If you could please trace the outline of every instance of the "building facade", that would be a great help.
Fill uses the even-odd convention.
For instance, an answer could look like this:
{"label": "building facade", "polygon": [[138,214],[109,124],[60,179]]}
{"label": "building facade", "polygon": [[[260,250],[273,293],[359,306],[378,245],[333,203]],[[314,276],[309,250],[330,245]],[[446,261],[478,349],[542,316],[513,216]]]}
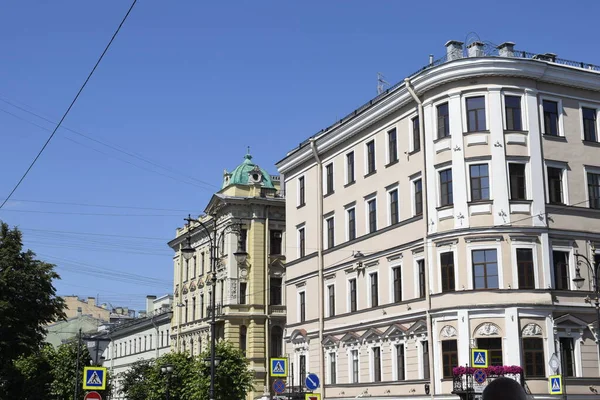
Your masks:
{"label": "building facade", "polygon": [[105,321],[109,321],[110,311],[106,306],[106,304],[98,305],[97,306],[95,297],[88,297],[87,300],[82,300],[77,296],[64,296],[63,298],[65,302],[65,314],[67,319],[73,318],[79,315],[88,315],[99,320]]}
{"label": "building facade", "polygon": [[[600,67],[558,59],[555,54],[532,54],[515,50],[510,41],[494,48],[476,41],[463,48],[462,42],[449,41],[445,58],[435,61],[289,152],[277,165],[286,186],[286,220],[288,235],[286,250],[286,292],[287,304],[286,351],[294,367],[294,381],[301,382],[308,371],[318,373],[325,385],[320,390],[326,399],[377,398],[398,399],[404,396],[452,398],[455,385],[463,379],[454,367],[470,365],[470,349],[488,349],[491,365],[523,367],[524,385],[536,397],[548,397],[548,376],[562,372],[570,398],[594,396],[599,384],[598,323],[594,300],[594,279],[582,255],[593,263],[599,261],[600,229],[600,152],[598,114],[600,107]],[[556,371],[549,363],[554,358],[560,360]]]}
{"label": "building facade", "polygon": [[[247,153],[242,164],[230,173],[225,172],[222,189],[213,196],[205,210],[205,215],[193,220],[177,231],[176,238],[169,243],[174,252],[174,297],[177,305],[172,324],[173,349],[196,355],[210,347],[210,324],[213,295],[216,306],[216,340],[227,340],[244,351],[255,374],[255,391],[249,395],[249,399],[261,396],[270,390],[267,359],[283,354],[283,330],[285,325],[286,313],[283,292],[284,272],[282,250],[285,233],[285,204],[279,185],[279,176],[272,176],[252,162],[252,157]],[[182,258],[181,249],[187,243],[195,249],[194,256],[188,260]],[[243,263],[237,263],[234,253],[239,250],[245,251],[248,257]],[[216,274],[216,284],[212,285],[212,274]]]}

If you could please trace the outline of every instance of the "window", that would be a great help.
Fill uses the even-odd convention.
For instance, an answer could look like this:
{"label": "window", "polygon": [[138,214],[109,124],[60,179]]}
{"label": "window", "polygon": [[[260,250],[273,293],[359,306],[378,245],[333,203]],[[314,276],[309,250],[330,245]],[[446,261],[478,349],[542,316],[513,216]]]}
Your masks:
{"label": "window", "polygon": [[438,122],[437,128],[438,136],[437,134],[438,139],[450,136],[449,125],[449,110],[448,103],[445,103],[437,106],[437,124]]}
{"label": "window", "polygon": [[[200,319],[203,319],[204,317],[204,294],[200,294]],[[162,345],[162,340],[161,343]]]}
{"label": "window", "polygon": [[205,271],[205,254],[203,251],[201,254],[201,274],[203,275]]}
{"label": "window", "polygon": [[371,307],[376,307],[379,305],[378,298],[378,273],[374,273],[370,274],[370,287],[371,303]]}
{"label": "window", "polygon": [[446,206],[453,205],[453,198],[452,175],[452,169],[447,169],[439,172],[440,182],[440,206]]}
{"label": "window", "polygon": [[197,259],[195,254],[192,259],[193,261],[193,272],[192,279],[196,277],[197,275]]}
{"label": "window", "polygon": [[329,370],[330,384],[335,384],[336,382],[336,374],[337,370],[336,361],[336,354],[334,353],[329,353],[329,362],[330,360]]}
{"label": "window", "polygon": [[188,301],[186,298],[185,302],[185,306],[184,311],[185,315],[184,319],[184,323],[188,323]]}
{"label": "window", "polygon": [[331,285],[327,287],[328,293],[328,305],[329,317],[331,317],[335,316],[335,285]]}
{"label": "window", "polygon": [[328,195],[334,192],[333,168],[333,163],[329,163],[331,164],[326,165],[326,186],[325,195]]}
{"label": "window", "polygon": [[525,164],[517,163],[509,163],[509,172],[510,194],[510,200],[526,200],[526,187],[525,168]]}
{"label": "window", "polygon": [[415,215],[421,215],[423,212],[423,202],[422,183],[422,179],[418,179],[413,182],[414,188],[414,197],[415,211]]}
{"label": "window", "polygon": [[354,152],[349,152],[351,153],[346,154],[346,167],[347,165],[346,174],[346,183],[349,184],[354,182],[355,181],[354,160]]}
{"label": "window", "polygon": [[356,279],[350,279],[349,282],[350,302],[350,312],[354,312],[357,311],[357,283]]}
{"label": "window", "polygon": [[600,209],[600,174],[588,172],[587,175],[588,193],[589,203],[589,207],[595,209]]}
{"label": "window", "polygon": [[491,366],[503,366],[502,347],[502,338],[477,338],[477,345],[479,349],[484,349],[488,350],[489,362]]}
{"label": "window", "polygon": [[538,377],[542,378],[545,377],[545,367],[544,352],[543,339],[539,338],[522,338],[523,347],[524,369],[525,377],[528,378]]}
{"label": "window", "polygon": [[574,349],[573,338],[565,337],[558,338],[559,339],[562,368],[561,369],[564,376],[571,377],[575,377],[575,364]]}
{"label": "window", "polygon": [[428,341],[422,341],[421,343],[422,349],[422,353],[423,379],[428,379],[430,378],[429,357],[429,350]]}
{"label": "window", "polygon": [[421,260],[417,260],[417,266],[418,282],[419,298],[422,298],[426,296],[425,267],[424,259],[419,259]]}
{"label": "window", "polygon": [[554,101],[543,100],[544,128],[544,134],[549,135],[555,136],[559,136],[558,125],[559,120],[558,107],[558,103]]}
{"label": "window", "polygon": [[194,296],[192,299],[192,320],[193,322],[196,318],[196,299]]}
{"label": "window", "polygon": [[454,258],[454,252],[445,252],[440,255],[441,270],[442,280],[442,292],[446,292],[455,291],[455,281]]}
{"label": "window", "polygon": [[596,126],[596,116],[597,110],[588,108],[582,108],[584,137],[584,140],[589,141],[597,141]]}
{"label": "window", "polygon": [[376,199],[372,199],[367,202],[368,208],[368,221],[369,233],[373,233],[377,230],[376,209]]}
{"label": "window", "polygon": [[397,137],[397,132],[395,128],[389,131],[388,132],[388,147],[389,163],[393,163],[397,161],[398,161]]}
{"label": "window", "polygon": [[375,142],[372,140],[366,144],[367,154],[367,175],[375,172],[376,170],[375,157]]}
{"label": "window", "polygon": [[490,200],[489,183],[489,175],[488,164],[477,164],[473,165],[470,165],[470,179],[471,201]]}
{"label": "window", "polygon": [[405,380],[405,367],[404,369],[405,361],[405,352],[404,345],[402,344],[397,344],[396,346],[395,344],[396,358],[396,366],[397,380]]}
{"label": "window", "polygon": [[305,255],[305,228],[299,228],[298,231],[298,235],[299,257],[304,257]]}
{"label": "window", "polygon": [[393,190],[389,192],[390,215],[390,222],[392,225],[398,223],[399,221],[399,215],[398,192],[398,188]]}
{"label": "window", "polygon": [[518,284],[519,289],[535,289],[534,273],[533,254],[533,249],[524,248],[516,249],[516,253],[518,273]]}
{"label": "window", "polygon": [[419,151],[420,149],[420,128],[419,117],[416,117],[412,119],[413,148],[413,152]]}
{"label": "window", "polygon": [[506,127],[507,130],[512,131],[519,131],[523,130],[522,124],[521,101],[521,97],[517,96],[505,96]]}
{"label": "window", "polygon": [[271,330],[271,349],[270,353],[272,357],[279,357],[283,355],[282,351],[283,335],[283,329],[278,326],[273,326]]}
{"label": "window", "polygon": [[189,278],[189,260],[185,260],[185,280],[186,282]]}
{"label": "window", "polygon": [[485,96],[477,96],[477,97],[466,98],[467,116],[467,124],[468,132],[477,132],[486,130]]}
{"label": "window", "polygon": [[306,376],[306,356],[304,355],[300,355],[299,358],[299,374],[300,382],[305,382]]}
{"label": "window", "polygon": [[334,239],[334,219],[335,218],[331,217],[327,219],[326,220],[326,238],[327,242],[326,244],[328,249],[334,247],[335,244]]}
{"label": "window", "polygon": [[487,249],[485,250],[473,250],[472,253],[473,275],[474,283],[474,289],[498,289],[499,287],[497,256],[497,251],[494,249]]}
{"label": "window", "polygon": [[356,225],[355,210],[356,209],[352,208],[347,210],[348,232],[348,240],[354,240],[356,237]]}
{"label": "window", "polygon": [[298,178],[298,189],[299,193],[298,200],[298,206],[304,206],[305,204],[305,176],[304,178],[303,176]]}
{"label": "window", "polygon": [[281,255],[282,253],[282,231],[280,230],[270,230],[270,255]]}
{"label": "window", "polygon": [[563,172],[562,168],[548,167],[547,170],[548,182],[548,186],[549,202],[553,204],[564,204],[563,193],[563,187],[562,178]]}
{"label": "window", "polygon": [[270,305],[282,305],[282,278],[276,277],[270,277]]}
{"label": "window", "polygon": [[373,365],[373,382],[380,382],[381,380],[381,351],[380,347],[373,347],[372,349]]}
{"label": "window", "polygon": [[245,251],[247,250],[247,233],[248,233],[247,229],[242,229],[240,230],[239,241],[239,248]]}
{"label": "window", "polygon": [[300,307],[299,314],[300,322],[304,322],[306,319],[306,315],[305,292],[301,292],[300,294],[299,292],[299,309]]}
{"label": "window", "polygon": [[393,281],[393,300],[396,304],[397,303],[402,301],[402,282],[401,267],[394,267],[393,269],[392,267]]}
{"label": "window", "polygon": [[247,328],[245,325],[241,325],[243,326],[240,326],[239,338],[240,344],[240,350],[244,353],[242,354],[246,355],[247,343]]}
{"label": "window", "polygon": [[443,379],[449,379],[453,378],[453,368],[458,366],[458,361],[457,340],[446,340],[442,342],[442,351],[443,373]]}
{"label": "window", "polygon": [[555,285],[555,289],[560,290],[569,290],[569,252],[559,251],[552,251],[553,259],[553,264]]}
{"label": "window", "polygon": [[359,381],[359,361],[358,350],[351,350],[351,359],[352,379],[351,383],[358,383]]}
{"label": "window", "polygon": [[247,304],[247,282],[240,282],[239,299],[239,304],[243,305],[246,304]]}

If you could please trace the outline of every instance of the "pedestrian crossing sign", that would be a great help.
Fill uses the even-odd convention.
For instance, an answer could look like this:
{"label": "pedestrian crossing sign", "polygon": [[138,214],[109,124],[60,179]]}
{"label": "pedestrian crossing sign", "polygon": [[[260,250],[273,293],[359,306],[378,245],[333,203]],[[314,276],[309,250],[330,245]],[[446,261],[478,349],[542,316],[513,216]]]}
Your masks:
{"label": "pedestrian crossing sign", "polygon": [[285,358],[271,358],[270,361],[270,376],[273,377],[287,377],[287,359]]}
{"label": "pedestrian crossing sign", "polygon": [[554,375],[549,377],[549,393],[552,395],[559,395],[563,394],[562,381],[562,376],[560,375]]}
{"label": "pedestrian crossing sign", "polygon": [[471,352],[471,366],[477,368],[487,368],[488,366],[488,351],[486,350],[476,349],[472,349]]}
{"label": "pedestrian crossing sign", "polygon": [[83,375],[83,390],[105,390],[106,386],[107,369],[103,367],[85,367]]}

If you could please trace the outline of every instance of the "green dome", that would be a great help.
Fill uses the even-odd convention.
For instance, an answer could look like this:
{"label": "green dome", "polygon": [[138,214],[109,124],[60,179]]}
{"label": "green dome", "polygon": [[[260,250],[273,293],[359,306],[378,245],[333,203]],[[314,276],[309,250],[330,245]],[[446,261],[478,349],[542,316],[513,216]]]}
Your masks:
{"label": "green dome", "polygon": [[222,188],[223,189],[231,185],[254,185],[256,184],[266,188],[275,189],[269,173],[252,162],[252,157],[249,153],[244,156],[244,161],[230,173],[225,172]]}

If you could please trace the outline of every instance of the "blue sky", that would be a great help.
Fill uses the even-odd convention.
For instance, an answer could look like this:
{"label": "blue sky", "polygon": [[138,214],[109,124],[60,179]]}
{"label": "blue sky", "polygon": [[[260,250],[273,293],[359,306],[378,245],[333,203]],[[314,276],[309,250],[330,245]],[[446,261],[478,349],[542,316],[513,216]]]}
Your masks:
{"label": "blue sky", "polygon": [[[250,145],[255,162],[275,174],[274,164],[296,145],[375,96],[377,71],[394,84],[427,63],[428,55],[444,56],[444,43],[451,39],[464,41],[469,32],[476,32],[482,40],[498,43],[512,40],[518,49],[541,53],[552,52],[563,58],[600,64],[596,28],[600,3],[591,0],[572,3],[545,1],[487,3],[483,1],[440,1],[418,2],[386,1],[254,1],[140,0],[66,121],[58,133],[14,197],[0,213],[0,219],[23,229],[25,245],[45,260],[56,263],[63,280],[56,283],[60,295],[99,296],[102,302],[142,309],[146,293],[160,295],[172,291],[172,253],[166,244],[187,213],[200,214],[212,193],[221,185],[223,169],[234,169]],[[5,198],[42,145],[72,99],[129,6],[126,0],[80,1],[23,1],[3,2],[0,17],[0,155],[0,198]]]}

